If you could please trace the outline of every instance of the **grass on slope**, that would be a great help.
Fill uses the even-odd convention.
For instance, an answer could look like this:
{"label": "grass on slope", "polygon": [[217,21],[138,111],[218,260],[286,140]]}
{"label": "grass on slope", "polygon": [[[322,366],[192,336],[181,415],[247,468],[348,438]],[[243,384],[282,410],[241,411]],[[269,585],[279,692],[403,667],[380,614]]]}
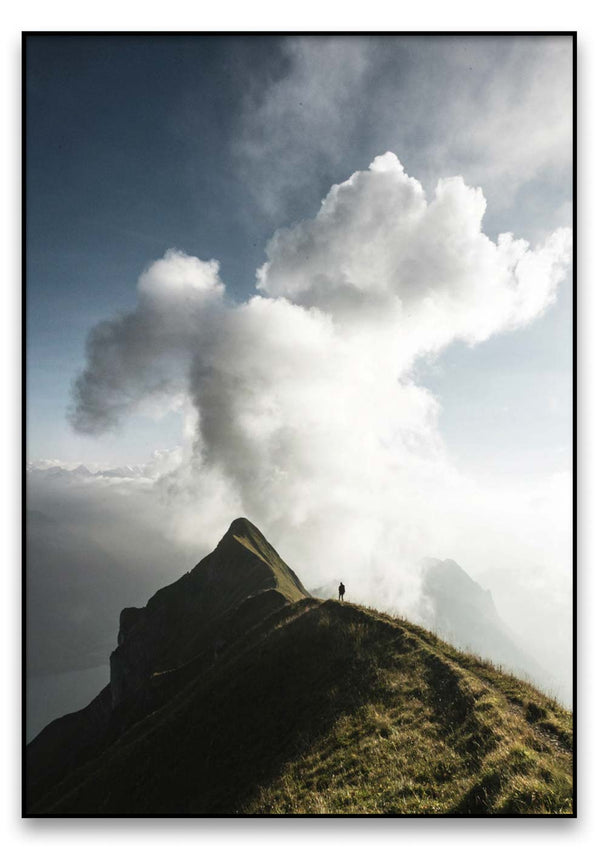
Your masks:
{"label": "grass on slope", "polygon": [[[254,813],[318,813],[481,814],[572,813],[572,714],[525,682],[472,655],[458,651],[424,629],[375,611],[354,607],[355,616],[346,605],[343,614],[346,621],[341,637],[352,646],[353,663],[379,656],[376,684],[370,701],[345,714],[301,758],[288,764],[277,780],[257,793],[247,810]],[[404,632],[402,639],[388,630],[385,655],[379,654],[380,631],[373,632],[371,618]]]}
{"label": "grass on slope", "polygon": [[[388,632],[388,656],[381,659],[371,701],[339,717],[334,726],[299,759],[287,765],[275,783],[259,791],[247,809],[255,813],[329,813],[466,814],[570,813],[572,809],[570,715],[530,686],[473,657],[461,653],[414,625],[386,620],[401,636]],[[373,632],[366,617],[358,616],[345,626],[345,638],[350,637],[355,651],[373,657]],[[388,618],[372,612],[381,623]]]}
{"label": "grass on slope", "polygon": [[471,656],[456,651],[430,633],[408,623],[351,605],[306,599],[274,614],[229,649],[209,671],[190,681],[161,708],[135,725],[101,757],[86,765],[59,786],[38,806],[37,812],[98,814],[335,813],[468,814],[571,813],[570,714],[528,685]]}

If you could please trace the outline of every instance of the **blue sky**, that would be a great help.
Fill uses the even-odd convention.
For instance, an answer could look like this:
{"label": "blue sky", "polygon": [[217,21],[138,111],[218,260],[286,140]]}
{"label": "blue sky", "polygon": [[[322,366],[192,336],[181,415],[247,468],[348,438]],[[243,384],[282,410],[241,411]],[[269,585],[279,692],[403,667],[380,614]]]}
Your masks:
{"label": "blue sky", "polygon": [[[506,229],[535,242],[557,226],[570,224],[570,43],[568,39],[432,38],[310,39],[306,51],[292,38],[42,37],[29,39],[27,55],[27,296],[28,458],[56,457],[67,461],[142,462],[154,448],[168,448],[179,441],[180,416],[172,412],[159,422],[134,414],[114,433],[92,438],[74,434],[65,419],[72,382],[84,364],[86,335],[97,322],[134,307],[136,278],[171,247],[205,260],[218,258],[229,297],[242,302],[255,289],[255,269],[265,261],[265,244],[276,229],[315,215],[330,186],[367,167],[374,156],[391,149],[430,194],[438,178],[460,173],[470,185],[480,185],[488,201],[482,228],[492,239]],[[440,429],[451,455],[473,473],[539,472],[569,467],[571,398],[571,293],[568,279],[542,317],[517,331],[501,333],[472,348],[460,341],[416,366],[420,381],[441,401]]]}

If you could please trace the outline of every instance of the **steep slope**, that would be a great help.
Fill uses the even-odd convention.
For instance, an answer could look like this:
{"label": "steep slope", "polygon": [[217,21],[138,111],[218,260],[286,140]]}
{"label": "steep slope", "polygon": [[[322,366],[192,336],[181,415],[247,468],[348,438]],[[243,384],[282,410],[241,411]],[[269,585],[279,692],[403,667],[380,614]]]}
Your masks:
{"label": "steep slope", "polygon": [[192,573],[159,593],[121,632],[118,654],[153,671],[135,687],[120,684],[122,696],[115,701],[111,685],[86,709],[49,725],[29,747],[27,811],[30,815],[304,813],[452,813],[470,815],[501,813],[570,813],[572,756],[569,714],[528,685],[454,649],[415,625],[352,605],[307,598],[298,580],[253,526],[238,519],[216,549]]}

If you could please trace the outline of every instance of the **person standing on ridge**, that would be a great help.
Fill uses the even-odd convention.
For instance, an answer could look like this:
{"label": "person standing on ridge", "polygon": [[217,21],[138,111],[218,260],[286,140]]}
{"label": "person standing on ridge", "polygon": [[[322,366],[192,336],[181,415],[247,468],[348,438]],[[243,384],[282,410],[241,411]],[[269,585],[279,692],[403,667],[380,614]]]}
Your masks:
{"label": "person standing on ridge", "polygon": [[338,595],[338,600],[343,601],[344,600],[345,588],[344,584],[341,581],[338,588],[339,597]]}

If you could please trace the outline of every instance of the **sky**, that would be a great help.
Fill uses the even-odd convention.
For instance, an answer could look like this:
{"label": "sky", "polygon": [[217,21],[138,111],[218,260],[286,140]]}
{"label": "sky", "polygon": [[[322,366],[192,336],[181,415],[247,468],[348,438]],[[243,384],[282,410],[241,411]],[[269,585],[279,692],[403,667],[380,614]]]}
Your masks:
{"label": "sky", "polygon": [[[312,587],[325,582],[338,563],[365,600],[410,611],[420,591],[413,565],[418,556],[452,557],[493,592],[503,616],[547,659],[560,656],[565,673],[570,655],[572,335],[571,217],[572,213],[572,47],[566,37],[39,37],[27,45],[27,456],[34,466],[30,491],[38,506],[98,531],[98,510],[126,517],[130,535],[135,507],[160,526],[184,559],[211,549],[235,515],[248,514]],[[134,465],[105,475],[69,471],[82,463],[95,472]]]}

